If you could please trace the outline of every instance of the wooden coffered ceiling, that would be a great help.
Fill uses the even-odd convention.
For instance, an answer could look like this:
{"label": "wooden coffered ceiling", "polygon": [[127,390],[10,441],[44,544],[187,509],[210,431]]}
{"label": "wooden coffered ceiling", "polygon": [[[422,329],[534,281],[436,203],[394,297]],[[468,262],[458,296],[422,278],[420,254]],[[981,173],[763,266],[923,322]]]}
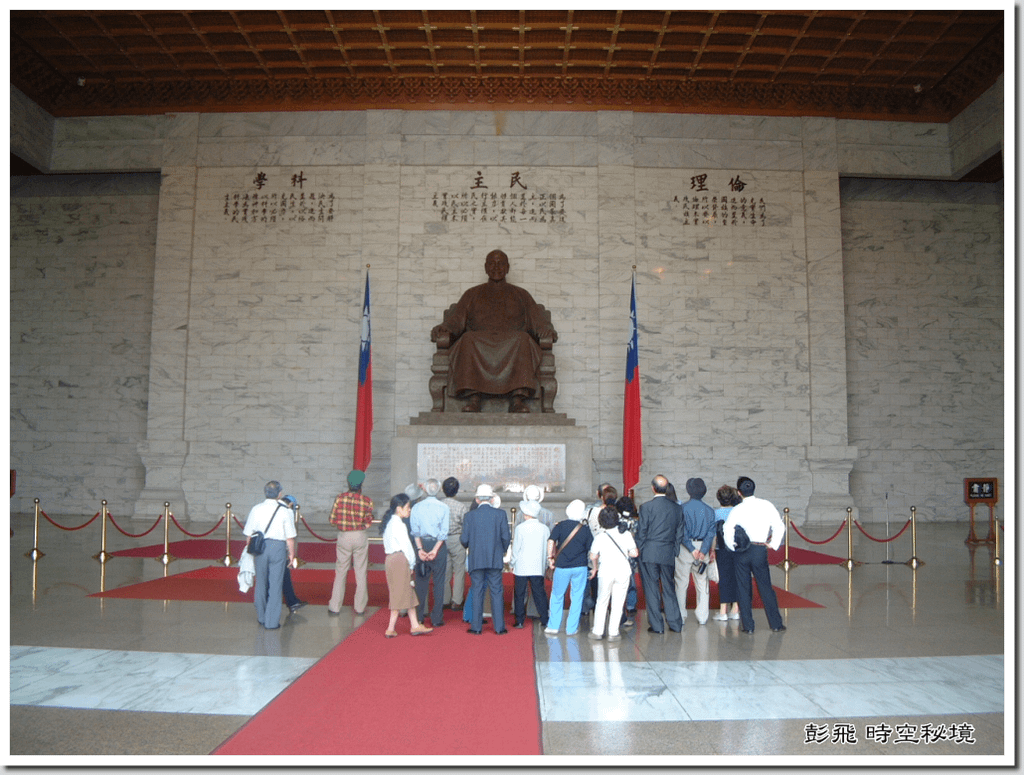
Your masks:
{"label": "wooden coffered ceiling", "polygon": [[24,10],[10,12],[11,83],[54,116],[149,114],[182,111],[336,110],[399,107],[410,109],[565,110],[628,109],[646,111],[825,116],[918,121],[948,121],[992,85],[1003,71],[1003,10],[738,11],[400,10],[362,11],[132,11]]}

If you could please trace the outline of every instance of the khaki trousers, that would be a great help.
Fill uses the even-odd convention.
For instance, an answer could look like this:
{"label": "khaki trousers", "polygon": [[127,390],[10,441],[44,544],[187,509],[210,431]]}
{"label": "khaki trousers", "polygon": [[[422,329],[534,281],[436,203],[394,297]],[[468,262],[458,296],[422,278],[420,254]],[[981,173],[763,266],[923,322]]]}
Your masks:
{"label": "khaki trousers", "polygon": [[357,614],[365,611],[368,601],[367,575],[369,538],[366,530],[356,530],[354,531],[339,531],[337,540],[335,576],[328,608],[332,612],[339,612],[345,597],[347,577],[350,566],[354,569],[356,587],[352,606]]}

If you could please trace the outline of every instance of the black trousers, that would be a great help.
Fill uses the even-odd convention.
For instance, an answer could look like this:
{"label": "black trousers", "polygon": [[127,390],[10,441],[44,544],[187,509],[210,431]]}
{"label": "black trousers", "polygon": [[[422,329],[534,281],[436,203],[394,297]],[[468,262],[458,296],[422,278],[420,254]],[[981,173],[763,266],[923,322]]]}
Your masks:
{"label": "black trousers", "polygon": [[[682,618],[675,592],[674,573],[675,564],[665,564],[646,562],[640,562],[640,571],[646,602],[646,608],[649,626],[655,631],[664,632],[666,621],[670,630],[680,631],[683,625]],[[661,609],[664,604],[665,614],[663,618]]]}
{"label": "black trousers", "polygon": [[546,623],[548,618],[548,601],[544,584],[544,576],[526,576],[514,575],[514,591],[513,610],[515,623],[520,625],[524,622],[526,614],[526,594],[528,586],[537,611],[540,621]]}
{"label": "black trousers", "polygon": [[295,593],[290,572],[290,565],[285,568],[283,583],[284,604],[289,608],[299,602],[299,599]]}
{"label": "black trousers", "polygon": [[782,627],[783,623],[774,590],[772,586],[768,561],[767,547],[752,544],[747,550],[733,553],[737,586],[737,595],[742,628],[754,631],[754,621],[752,613],[752,578],[756,582],[759,595],[763,604],[769,625],[773,630]]}
{"label": "black trousers", "polygon": [[[422,563],[417,559],[414,577],[416,593],[419,601],[417,608],[417,614],[421,621],[425,618],[431,578],[434,589],[433,604],[430,609],[430,619],[435,626],[443,623],[443,601],[448,552],[446,543],[443,539],[439,542],[432,538],[426,537],[421,539],[424,550],[431,551],[437,542],[440,546],[437,555],[433,561]],[[420,571],[421,565],[426,567],[426,574],[421,576]]]}
{"label": "black trousers", "polygon": [[472,611],[471,628],[477,632],[481,631],[483,619],[484,599],[485,593],[489,593],[492,605],[492,621],[496,632],[501,632],[506,630],[504,615],[502,568],[483,568],[470,571],[472,604]]}

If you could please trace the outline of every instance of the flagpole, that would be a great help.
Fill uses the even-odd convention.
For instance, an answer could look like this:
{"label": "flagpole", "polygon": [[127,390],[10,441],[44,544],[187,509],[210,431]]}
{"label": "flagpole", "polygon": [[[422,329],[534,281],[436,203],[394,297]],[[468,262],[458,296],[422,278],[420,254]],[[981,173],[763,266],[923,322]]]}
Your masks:
{"label": "flagpole", "polygon": [[362,309],[358,377],[357,401],[355,423],[355,433],[353,453],[353,468],[365,472],[371,460],[371,444],[373,421],[370,307],[369,273],[370,265],[367,263],[363,306]]}
{"label": "flagpole", "polygon": [[623,418],[623,456],[622,460],[623,492],[630,492],[638,482],[642,458],[641,406],[639,378],[638,343],[638,328],[636,306],[636,265],[632,265],[630,311],[630,321],[631,331],[626,360]]}

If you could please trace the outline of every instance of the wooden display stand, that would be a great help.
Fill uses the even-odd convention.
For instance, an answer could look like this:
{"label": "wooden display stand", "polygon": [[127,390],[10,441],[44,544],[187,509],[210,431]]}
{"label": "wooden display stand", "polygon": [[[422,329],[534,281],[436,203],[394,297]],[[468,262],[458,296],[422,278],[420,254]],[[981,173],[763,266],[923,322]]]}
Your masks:
{"label": "wooden display stand", "polygon": [[[971,546],[975,546],[983,544],[995,544],[995,532],[994,507],[998,501],[998,478],[964,478],[964,502],[969,505],[970,513],[970,531],[965,543]],[[989,528],[987,537],[983,539],[978,538],[975,527],[975,506],[980,503],[988,504],[989,513]]]}

